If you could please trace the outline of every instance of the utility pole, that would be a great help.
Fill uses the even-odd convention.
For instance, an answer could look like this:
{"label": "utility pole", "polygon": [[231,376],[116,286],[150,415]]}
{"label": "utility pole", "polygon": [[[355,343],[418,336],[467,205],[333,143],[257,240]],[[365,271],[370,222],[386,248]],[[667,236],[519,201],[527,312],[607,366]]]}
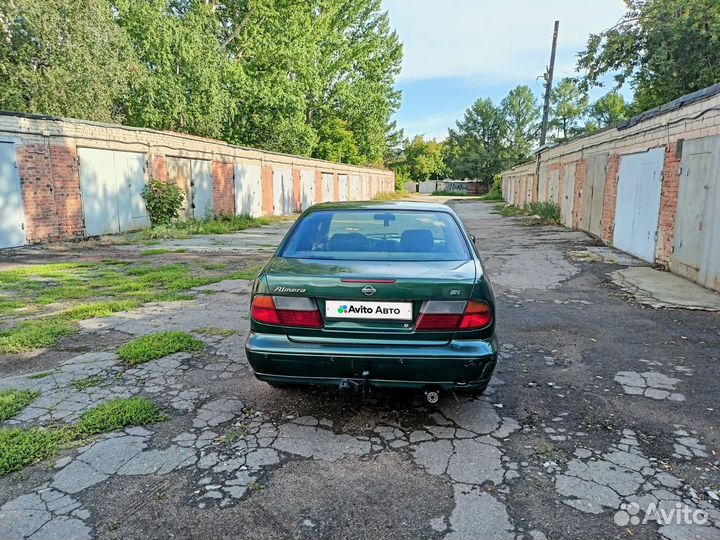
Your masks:
{"label": "utility pole", "polygon": [[545,91],[543,114],[540,136],[540,148],[544,145],[546,141],[550,103],[553,79],[556,50],[559,27],[559,21],[555,20],[554,27],[550,63],[545,75],[546,86]]}

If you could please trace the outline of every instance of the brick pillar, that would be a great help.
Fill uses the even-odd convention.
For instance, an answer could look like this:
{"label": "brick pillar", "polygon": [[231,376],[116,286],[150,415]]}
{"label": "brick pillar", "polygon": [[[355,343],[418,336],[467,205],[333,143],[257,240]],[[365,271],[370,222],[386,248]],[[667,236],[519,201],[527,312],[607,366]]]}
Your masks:
{"label": "brick pillar", "polygon": [[52,182],[54,197],[57,228],[57,235],[62,238],[84,237],[83,212],[77,151],[75,147],[63,146],[50,146],[50,158],[52,169]]}
{"label": "brick pillar", "polygon": [[323,202],[322,197],[322,173],[320,170],[316,170],[315,173],[316,191],[315,189],[316,199],[316,203],[319,203]]}
{"label": "brick pillar", "polygon": [[606,180],[605,184],[604,199],[601,228],[601,239],[608,244],[612,244],[614,231],[616,202],[620,158],[619,154],[614,153],[609,156]]}
{"label": "brick pillar", "polygon": [[334,189],[333,200],[335,201],[339,201],[339,176],[337,172],[333,173],[333,181]]}
{"label": "brick pillar", "polygon": [[18,146],[16,150],[16,156],[22,187],[24,206],[26,236],[29,244],[58,236],[57,219],[55,208],[55,198],[53,190],[53,184],[51,156],[47,146],[40,144]]}
{"label": "brick pillar", "polygon": [[675,229],[680,182],[681,145],[678,140],[667,146],[664,160],[663,173],[663,180],[660,205],[658,237],[656,248],[656,262],[667,265],[671,261]]}
{"label": "brick pillar", "polygon": [[159,154],[150,154],[148,157],[149,165],[150,177],[158,179],[164,182],[168,182],[168,176],[167,163],[165,155]]}
{"label": "brick pillar", "polygon": [[293,168],[292,173],[292,180],[294,201],[295,211],[301,211],[301,183],[300,179],[301,171],[297,168]]}
{"label": "brick pillar", "polygon": [[235,197],[234,192],[233,163],[218,161],[212,161],[212,167],[213,189],[213,209],[215,214],[235,214]]}
{"label": "brick pillar", "polygon": [[586,171],[586,160],[583,158],[578,161],[576,165],[575,176],[575,185],[573,205],[573,220],[572,227],[575,229],[579,229],[582,218],[582,195],[585,183]]}
{"label": "brick pillar", "polygon": [[266,216],[270,216],[274,214],[273,195],[273,180],[272,182],[273,171],[271,165],[264,165],[262,168],[262,191],[263,213]]}

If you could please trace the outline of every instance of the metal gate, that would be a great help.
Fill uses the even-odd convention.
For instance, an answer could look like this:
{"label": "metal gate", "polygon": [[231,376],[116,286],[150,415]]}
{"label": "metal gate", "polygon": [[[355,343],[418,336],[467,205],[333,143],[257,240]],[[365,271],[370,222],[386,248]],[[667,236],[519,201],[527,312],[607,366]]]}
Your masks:
{"label": "metal gate", "polygon": [[349,188],[350,194],[349,198],[353,201],[357,201],[362,200],[361,191],[361,181],[359,175],[351,175],[350,180]]}
{"label": "metal gate", "polygon": [[654,262],[658,226],[664,156],[665,148],[657,148],[646,152],[621,156],[618,185],[613,244],[618,248],[650,262]]}
{"label": "metal gate", "polygon": [[168,182],[177,185],[183,193],[184,199],[179,213],[180,219],[185,220],[193,217],[192,198],[192,169],[190,159],[175,157],[167,157],[166,162],[168,174]]}
{"label": "metal gate", "polygon": [[559,196],[560,172],[558,167],[548,172],[547,179],[547,187],[548,191],[547,200],[549,202],[553,202],[559,205]]}
{"label": "metal gate", "polygon": [[304,210],[316,203],[316,191],[315,170],[302,169],[300,179],[301,201],[301,210]]}
{"label": "metal gate", "polygon": [[541,165],[539,172],[538,179],[538,185],[537,198],[536,202],[544,202],[548,201],[548,197],[547,193],[548,189],[548,174],[547,165]]}
{"label": "metal gate", "polygon": [[24,215],[21,184],[16,162],[15,148],[13,143],[0,142],[0,217],[0,248],[13,247],[24,245],[26,241],[26,236],[24,226]]}
{"label": "metal gate", "polygon": [[292,179],[292,171],[288,168],[277,168],[273,167],[273,211],[274,215],[279,215],[294,213],[294,205]]}
{"label": "metal gate", "polygon": [[211,160],[191,160],[192,177],[191,178],[193,217],[199,219],[211,216],[213,211],[213,193],[212,170]]}
{"label": "metal gate", "polygon": [[338,201],[347,201],[349,194],[349,184],[348,175],[344,174],[338,174]]}
{"label": "metal gate", "polygon": [[608,153],[589,156],[586,161],[586,168],[585,183],[582,189],[582,207],[580,225],[580,229],[584,230],[598,237],[601,237],[602,212],[603,214],[605,188],[607,173]]}
{"label": "metal gate", "polygon": [[572,228],[573,224],[573,211],[575,196],[575,183],[576,163],[566,164],[564,170],[564,174],[562,178],[562,195],[560,200],[561,218],[562,224],[568,227]]}
{"label": "metal gate", "polygon": [[147,181],[146,176],[147,163],[145,154],[118,151],[84,148],[78,148],[81,189],[86,235],[91,236],[123,232],[147,226],[151,223],[141,193]]}
{"label": "metal gate", "polygon": [[322,173],[321,181],[322,183],[322,202],[334,201],[334,179],[332,173]]}
{"label": "metal gate", "polygon": [[685,141],[683,145],[680,182],[673,248],[673,253],[670,264],[672,270],[712,289],[720,290],[720,219],[720,135],[696,140]]}
{"label": "metal gate", "polygon": [[239,215],[243,214],[255,217],[259,217],[263,215],[262,201],[262,189],[261,166],[253,164],[234,164],[235,201],[236,213]]}

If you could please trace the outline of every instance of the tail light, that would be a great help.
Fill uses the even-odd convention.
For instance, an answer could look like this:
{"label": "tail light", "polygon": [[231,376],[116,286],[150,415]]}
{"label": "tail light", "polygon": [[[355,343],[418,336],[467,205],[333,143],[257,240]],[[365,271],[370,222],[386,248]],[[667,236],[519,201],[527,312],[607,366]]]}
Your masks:
{"label": "tail light", "polygon": [[256,295],[253,299],[251,310],[251,315],[254,320],[261,323],[270,325],[313,328],[322,328],[323,324],[321,316],[314,301],[310,298],[273,296],[265,295]]}
{"label": "tail light", "polygon": [[493,317],[491,308],[486,302],[471,301],[467,302],[457,301],[426,301],[422,306],[420,315],[415,328],[416,331],[438,331],[471,330],[482,329],[491,324]]}

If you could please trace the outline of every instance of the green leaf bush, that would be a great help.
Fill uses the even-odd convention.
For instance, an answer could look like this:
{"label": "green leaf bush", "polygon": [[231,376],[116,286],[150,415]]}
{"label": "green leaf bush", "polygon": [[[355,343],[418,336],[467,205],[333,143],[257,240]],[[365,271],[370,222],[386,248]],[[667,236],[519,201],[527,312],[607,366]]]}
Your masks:
{"label": "green leaf bush", "polygon": [[181,189],[176,185],[171,183],[167,183],[155,178],[151,178],[149,182],[143,189],[142,196],[144,200],[153,225],[167,225],[179,217],[179,212],[184,200],[184,195]]}

